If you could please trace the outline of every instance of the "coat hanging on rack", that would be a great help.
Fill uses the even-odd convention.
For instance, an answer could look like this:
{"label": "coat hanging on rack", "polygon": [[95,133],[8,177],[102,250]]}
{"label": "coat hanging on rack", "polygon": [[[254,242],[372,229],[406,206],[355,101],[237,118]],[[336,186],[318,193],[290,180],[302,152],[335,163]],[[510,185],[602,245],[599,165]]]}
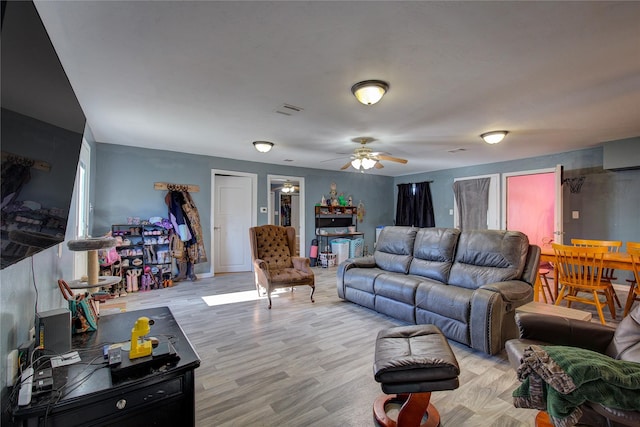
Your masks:
{"label": "coat hanging on rack", "polygon": [[183,191],[182,193],[184,201],[182,207],[183,211],[188,219],[195,242],[193,242],[188,249],[191,251],[190,258],[193,263],[198,263],[207,262],[207,254],[204,246],[202,229],[198,211],[189,192]]}
{"label": "coat hanging on rack", "polygon": [[189,260],[193,263],[207,262],[207,257],[203,239],[203,235],[198,211],[193,200],[188,192],[184,191],[169,191],[165,197],[165,201],[168,207],[169,213],[169,217],[177,234],[184,243],[188,254]]}

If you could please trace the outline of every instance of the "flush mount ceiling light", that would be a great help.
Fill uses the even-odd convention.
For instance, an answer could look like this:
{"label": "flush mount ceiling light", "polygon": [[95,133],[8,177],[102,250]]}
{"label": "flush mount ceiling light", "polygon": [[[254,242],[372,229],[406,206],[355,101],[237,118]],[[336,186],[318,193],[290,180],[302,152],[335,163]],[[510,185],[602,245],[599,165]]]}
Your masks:
{"label": "flush mount ceiling light", "polygon": [[493,131],[484,133],[479,136],[487,143],[490,144],[496,144],[502,141],[508,133],[508,131],[502,130],[500,131]]}
{"label": "flush mount ceiling light", "polygon": [[380,80],[367,80],[354,84],[351,89],[352,92],[359,102],[366,105],[372,105],[377,103],[389,89],[389,84]]}
{"label": "flush mount ceiling light", "polygon": [[256,150],[262,153],[266,153],[270,151],[273,147],[275,145],[271,142],[267,141],[254,141],[253,144]]}

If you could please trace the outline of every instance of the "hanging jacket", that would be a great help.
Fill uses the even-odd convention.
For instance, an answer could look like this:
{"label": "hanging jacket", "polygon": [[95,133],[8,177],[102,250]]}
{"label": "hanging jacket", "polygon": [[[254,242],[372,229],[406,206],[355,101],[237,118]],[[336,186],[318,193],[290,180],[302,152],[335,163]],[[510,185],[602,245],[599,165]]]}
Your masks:
{"label": "hanging jacket", "polygon": [[193,237],[191,233],[185,216],[183,212],[182,206],[184,202],[184,199],[180,191],[169,191],[165,197],[165,202],[168,207],[169,218],[171,221],[175,231],[183,242],[191,241]]}

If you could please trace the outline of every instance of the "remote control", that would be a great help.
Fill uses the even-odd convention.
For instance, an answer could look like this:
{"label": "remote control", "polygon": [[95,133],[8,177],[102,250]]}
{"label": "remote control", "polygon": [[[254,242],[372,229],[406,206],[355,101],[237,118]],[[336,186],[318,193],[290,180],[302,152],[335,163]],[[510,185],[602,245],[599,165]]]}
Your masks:
{"label": "remote control", "polygon": [[115,347],[117,348],[112,348],[108,350],[108,362],[110,366],[120,364],[122,360],[121,352],[121,348],[119,347]]}
{"label": "remote control", "polygon": [[23,406],[27,405],[31,402],[33,378],[34,372],[33,368],[29,367],[22,373],[21,381],[21,385],[19,393],[18,404],[19,406]]}

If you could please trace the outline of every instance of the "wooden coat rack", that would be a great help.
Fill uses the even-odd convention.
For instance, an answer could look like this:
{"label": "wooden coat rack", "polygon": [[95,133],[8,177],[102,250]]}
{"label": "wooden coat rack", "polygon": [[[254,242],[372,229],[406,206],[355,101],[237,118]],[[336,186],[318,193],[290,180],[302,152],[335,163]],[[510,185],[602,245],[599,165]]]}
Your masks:
{"label": "wooden coat rack", "polygon": [[181,191],[193,193],[195,192],[199,192],[199,185],[182,184],[178,184],[163,182],[154,182],[154,190],[177,191]]}
{"label": "wooden coat rack", "polygon": [[44,161],[32,159],[4,151],[2,151],[1,156],[2,162],[8,161],[9,162],[21,165],[28,166],[35,169],[47,172],[51,171],[51,167],[49,163]]}

